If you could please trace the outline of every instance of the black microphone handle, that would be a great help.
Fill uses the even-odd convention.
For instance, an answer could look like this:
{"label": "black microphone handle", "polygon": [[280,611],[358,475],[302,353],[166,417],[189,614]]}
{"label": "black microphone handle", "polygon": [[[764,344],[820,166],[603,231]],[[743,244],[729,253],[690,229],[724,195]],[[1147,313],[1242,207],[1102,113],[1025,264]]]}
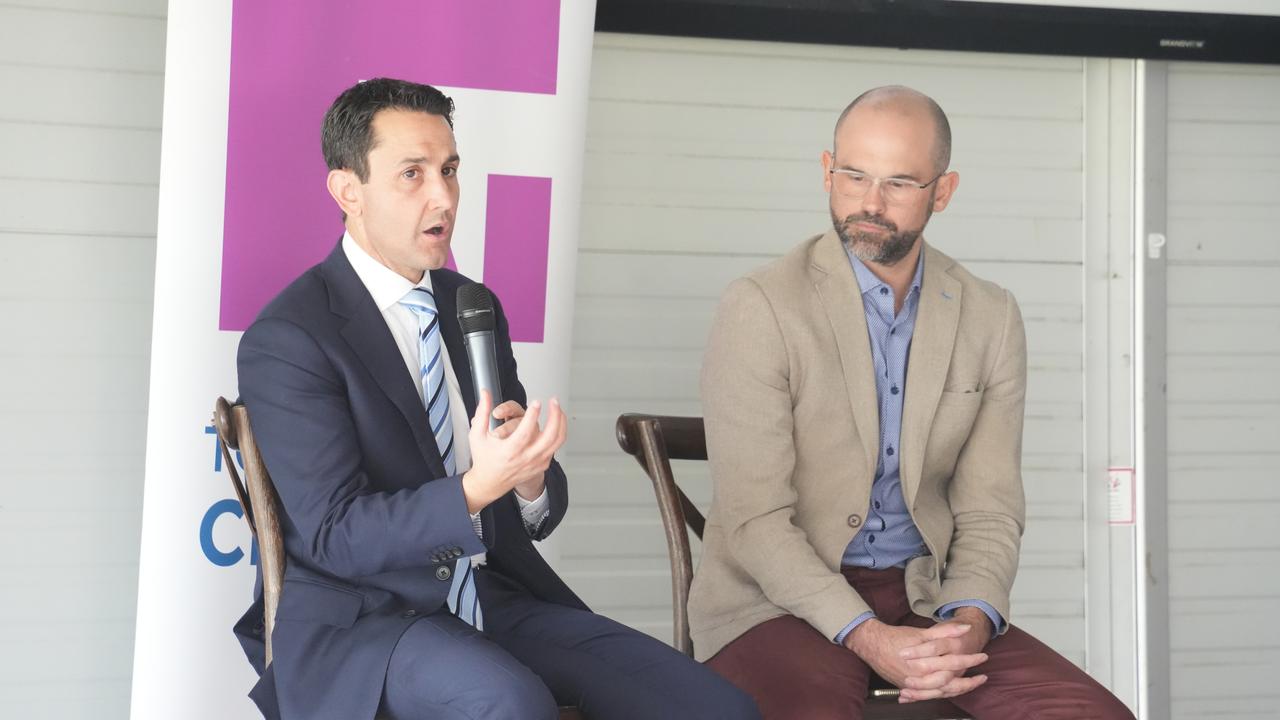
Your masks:
{"label": "black microphone handle", "polygon": [[[479,404],[481,391],[486,389],[490,392],[495,409],[503,400],[497,367],[494,334],[492,330],[475,332],[463,335],[467,350],[477,405]],[[491,430],[497,428],[501,423],[490,414],[489,425]]]}

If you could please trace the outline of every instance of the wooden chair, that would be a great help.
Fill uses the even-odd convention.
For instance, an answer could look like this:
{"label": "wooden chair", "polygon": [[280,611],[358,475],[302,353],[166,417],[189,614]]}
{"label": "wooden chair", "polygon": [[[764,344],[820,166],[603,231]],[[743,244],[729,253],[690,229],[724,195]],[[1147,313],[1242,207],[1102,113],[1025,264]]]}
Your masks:
{"label": "wooden chair", "polygon": [[[689,535],[690,531],[701,541],[705,524],[704,516],[676,484],[670,460],[707,460],[707,452],[703,419],[699,417],[676,417],[628,413],[620,416],[615,424],[618,445],[637,460],[652,482],[657,499],[668,548],[672,579],[673,619],[673,644],[676,649],[692,657],[693,647],[689,630],[687,603],[693,572]],[[897,702],[900,691],[873,674],[871,690],[863,714],[864,720],[963,720],[969,716],[946,700],[925,701],[903,705]]]}
{"label": "wooden chair", "polygon": [[[233,489],[242,507],[244,517],[258,545],[260,567],[263,574],[265,661],[268,666],[272,660],[272,635],[286,563],[278,515],[279,499],[256,444],[246,408],[241,404],[232,405],[222,396],[216,400],[213,418],[223,457],[223,464],[232,482]],[[238,450],[244,463],[245,477],[243,482],[231,453]]]}
{"label": "wooden chair", "polygon": [[[279,498],[254,438],[247,409],[241,404],[232,405],[222,396],[216,400],[213,417],[225,466],[251,532],[258,543],[263,582],[266,664],[272,661],[272,633],[286,565],[286,561],[278,516]],[[580,711],[573,707],[560,707],[560,720],[584,720]],[[246,477],[242,481],[231,453],[236,450],[240,452]]]}

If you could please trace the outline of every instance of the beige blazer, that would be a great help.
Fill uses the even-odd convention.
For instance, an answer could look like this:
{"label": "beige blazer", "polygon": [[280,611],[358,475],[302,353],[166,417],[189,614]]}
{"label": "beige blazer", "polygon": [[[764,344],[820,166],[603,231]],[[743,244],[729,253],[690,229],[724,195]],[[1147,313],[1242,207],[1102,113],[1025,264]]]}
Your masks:
{"label": "beige blazer", "polygon": [[[704,360],[701,388],[714,490],[702,555],[691,589],[689,612],[696,657],[705,661],[747,630],[768,619],[790,613],[831,638],[869,607],[839,572],[842,555],[866,516],[879,450],[878,403],[863,304],[852,267],[836,233],[828,231],[729,286],[717,312]],[[909,358],[901,433],[901,480],[906,502],[931,554],[908,562],[905,590],[914,612],[928,617],[947,602],[980,598],[1009,619],[1009,594],[1016,572],[1025,513],[1020,464],[1026,373],[1025,335],[1019,310],[1010,292],[973,276],[948,256],[926,245],[921,296]]]}

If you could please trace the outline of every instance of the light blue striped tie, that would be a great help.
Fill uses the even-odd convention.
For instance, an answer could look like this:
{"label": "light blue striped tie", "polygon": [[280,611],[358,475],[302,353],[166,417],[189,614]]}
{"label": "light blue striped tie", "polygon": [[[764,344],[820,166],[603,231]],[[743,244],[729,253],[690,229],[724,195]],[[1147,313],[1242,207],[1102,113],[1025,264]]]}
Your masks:
{"label": "light blue striped tie", "polygon": [[[451,422],[449,397],[445,379],[445,361],[442,346],[437,307],[431,291],[422,287],[415,287],[399,302],[414,312],[419,324],[419,357],[420,380],[429,422],[446,471],[450,475],[456,474],[453,427]],[[457,559],[447,601],[449,610],[461,619],[479,630],[483,629],[482,613],[478,601],[470,556]],[[474,529],[480,535],[480,527]]]}

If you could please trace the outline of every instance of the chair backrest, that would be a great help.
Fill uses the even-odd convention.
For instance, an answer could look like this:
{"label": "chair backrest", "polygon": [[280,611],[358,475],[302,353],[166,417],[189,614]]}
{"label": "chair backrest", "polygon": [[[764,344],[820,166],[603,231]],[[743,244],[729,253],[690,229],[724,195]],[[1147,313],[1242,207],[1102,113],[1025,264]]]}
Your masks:
{"label": "chair backrest", "polygon": [[[224,465],[232,481],[233,488],[244,512],[244,516],[258,544],[259,560],[263,584],[266,663],[270,664],[272,657],[272,634],[286,563],[278,513],[279,499],[254,438],[247,409],[241,404],[232,405],[222,397],[216,400],[213,418],[218,437],[221,442]],[[231,453],[238,450],[243,461],[246,478],[242,481]]]}
{"label": "chair backrest", "polygon": [[670,463],[670,459],[707,460],[703,420],[699,417],[682,417],[639,414],[624,414],[619,417],[616,426],[617,441],[622,449],[635,458],[652,481],[664,528],[671,566],[674,626],[673,646],[692,658],[693,650],[689,629],[687,610],[688,594],[693,575],[692,560],[688,531],[701,540],[705,523],[703,515],[676,484]]}

